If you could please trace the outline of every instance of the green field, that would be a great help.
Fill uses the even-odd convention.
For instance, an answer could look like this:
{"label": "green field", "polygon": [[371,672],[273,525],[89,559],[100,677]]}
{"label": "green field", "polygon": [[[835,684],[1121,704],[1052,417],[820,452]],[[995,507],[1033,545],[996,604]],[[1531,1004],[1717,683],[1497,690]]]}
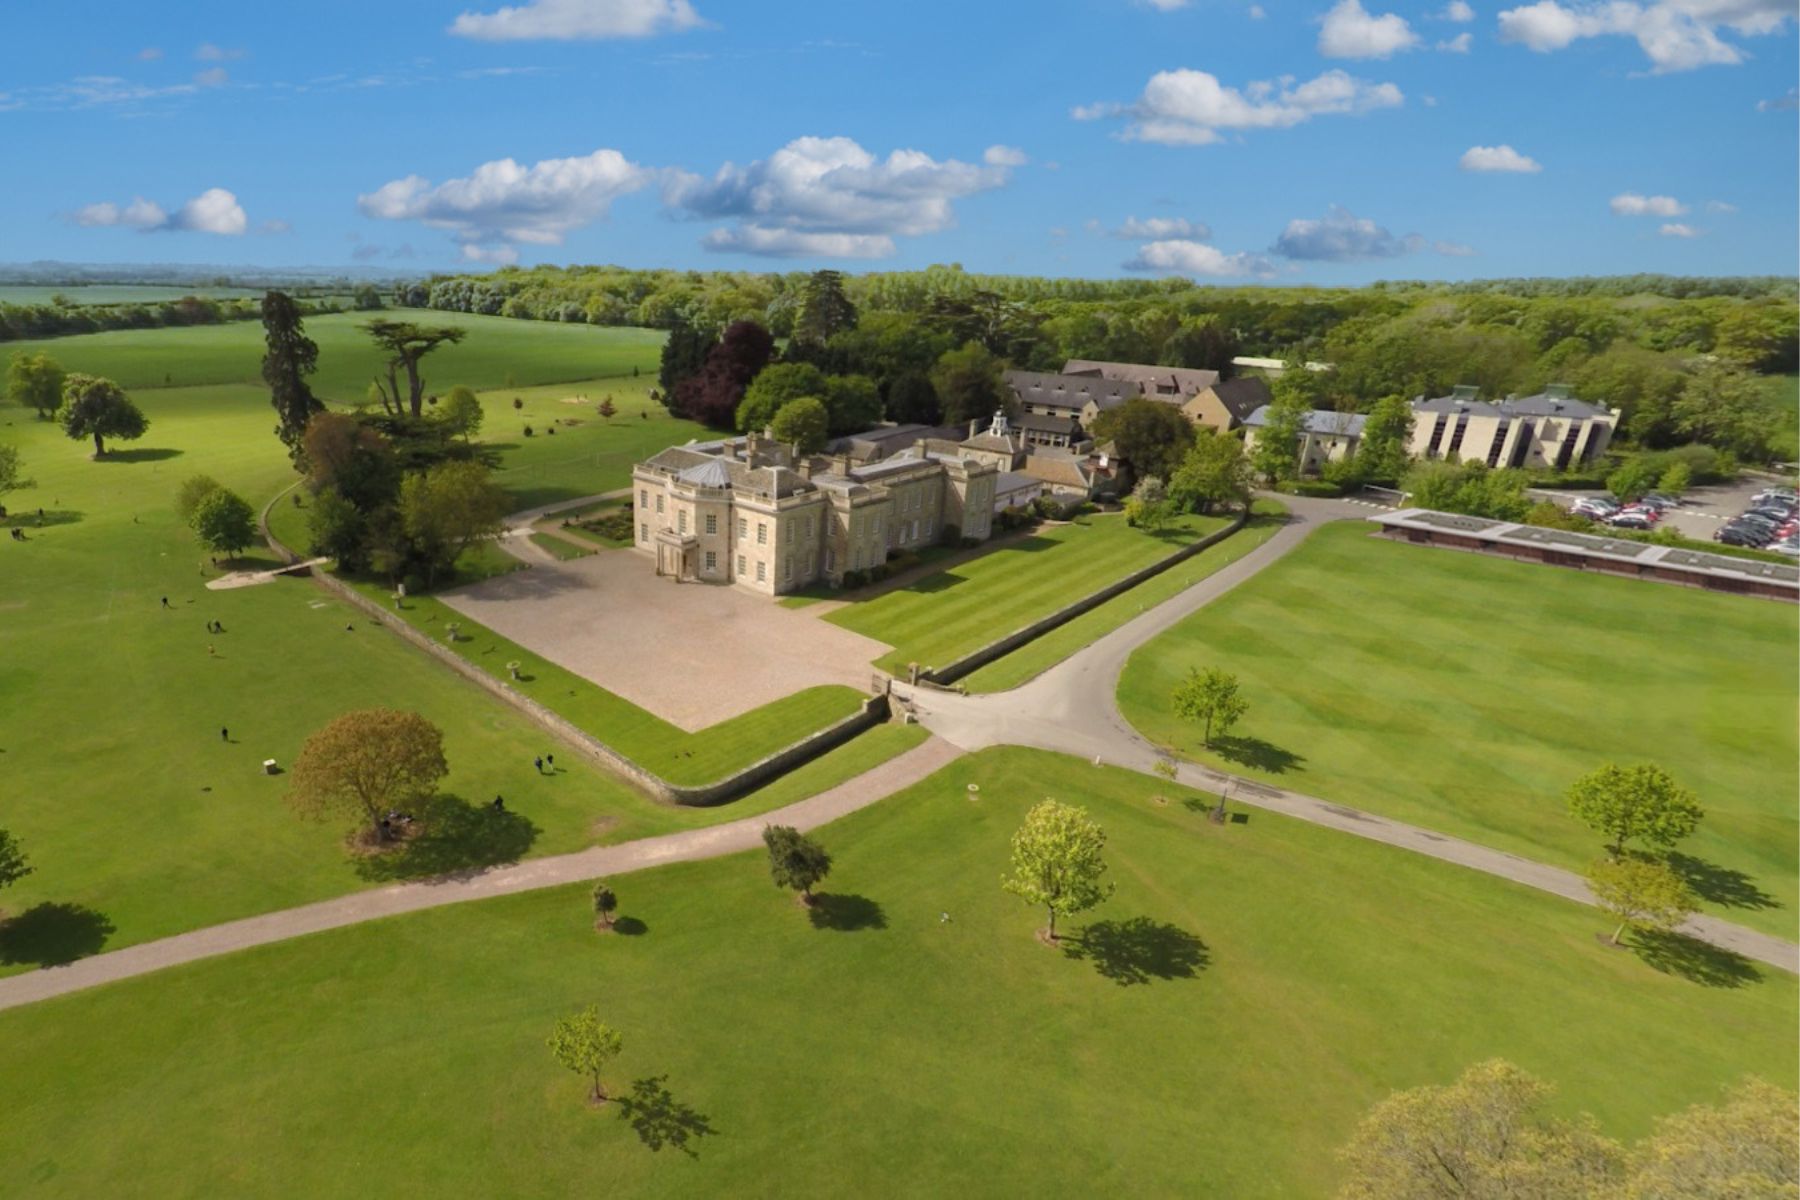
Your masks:
{"label": "green field", "polygon": [[[320,347],[319,369],[312,381],[315,391],[326,400],[345,403],[361,399],[384,362],[360,326],[377,317],[466,329],[466,341],[439,349],[423,362],[428,392],[441,393],[458,384],[481,390],[617,376],[629,378],[635,366],[654,383],[658,351],[665,335],[655,330],[537,322],[436,311],[395,309],[374,313],[342,313],[306,318],[305,331]],[[260,385],[260,362],[264,349],[261,323],[246,321],[212,326],[120,331],[0,344],[0,359],[17,352],[45,351],[70,370],[108,376],[127,389],[235,383]]]}
{"label": "green field", "polygon": [[[1180,802],[1157,808],[1144,778],[1031,751],[995,751],[958,762],[910,791],[820,831],[835,861],[819,928],[768,880],[760,854],[675,866],[613,880],[630,935],[595,936],[582,887],[493,899],[306,937],[0,1014],[9,1085],[0,1093],[0,1146],[12,1192],[48,1198],[114,1194],[272,1196],[730,1195],[734,1196],[1035,1195],[1326,1196],[1336,1181],[1331,1153],[1370,1103],[1391,1089],[1449,1080],[1470,1062],[1501,1055],[1560,1085],[1559,1110],[1593,1110],[1608,1132],[1628,1137],[1750,1071],[1794,1087],[1796,980],[1721,958],[1685,962],[1737,986],[1710,986],[1600,945],[1593,911],[1432,860],[1263,814],[1221,829]],[[1031,936],[1041,917],[995,886],[1022,811],[1045,794],[1087,805],[1106,829],[1115,897],[1066,927],[1078,957],[1046,949]],[[655,1078],[667,1096],[645,1128],[687,1138],[652,1152],[614,1106],[595,1112],[543,1045],[553,1020],[591,1002],[624,1032],[624,1055],[604,1075],[615,1094]]]}
{"label": "green field", "polygon": [[961,682],[971,693],[1000,692],[1020,685],[1122,625],[1237,560],[1268,540],[1283,525],[1286,509],[1274,500],[1257,500],[1253,509],[1253,516],[1243,529],[1184,563],[1141,584],[968,675]]}
{"label": "green field", "polygon": [[[221,592],[202,587],[218,574],[171,511],[174,489],[189,474],[208,473],[253,500],[272,495],[292,478],[261,386],[227,385],[138,389],[134,395],[152,421],[148,435],[101,461],[22,409],[0,407],[0,439],[20,446],[35,487],[5,498],[30,540],[0,539],[0,695],[12,702],[7,735],[0,741],[1,825],[20,837],[37,870],[0,899],[9,913],[37,912],[0,939],[0,973],[370,886],[340,848],[342,826],[302,824],[281,802],[285,780],[260,773],[263,758],[289,765],[305,735],[345,710],[381,704],[418,709],[443,727],[451,769],[444,790],[476,807],[502,793],[520,821],[463,820],[461,840],[393,868],[414,872],[523,854],[553,853],[717,821],[761,804],[755,796],[715,811],[657,806],[563,748],[558,775],[537,776],[530,760],[557,745],[523,718],[301,579]],[[685,440],[693,426],[633,410],[609,430],[599,422],[503,451],[527,486],[591,493],[618,485],[609,467],[585,479],[568,455],[611,456],[633,440]],[[525,333],[513,370],[529,382],[573,364],[533,357],[537,324],[493,322],[481,328],[492,370],[500,372],[510,330]],[[752,719],[734,736],[713,737],[704,770],[733,755],[741,766],[796,734]],[[113,334],[57,339],[54,353],[70,370],[102,370]],[[587,363],[618,358],[614,331],[569,327],[596,343]],[[138,337],[209,343],[218,329],[154,330]],[[862,761],[854,743],[819,768]],[[568,385],[525,401],[548,408]],[[288,521],[305,515],[284,501],[275,512]],[[205,622],[217,619],[228,632],[209,636]]]}
{"label": "green field", "polygon": [[[1136,652],[1120,681],[1120,707],[1144,735],[1209,762],[1310,793],[1576,870],[1598,854],[1601,839],[1567,815],[1563,794],[1574,778],[1608,761],[1661,763],[1697,793],[1708,815],[1682,847],[1698,889],[1714,911],[1766,932],[1792,937],[1797,896],[1796,623],[1792,606],[1377,540],[1357,521],[1324,527],[1289,556]],[[1172,718],[1167,698],[1190,667],[1216,665],[1238,674],[1251,709],[1224,753],[1201,752],[1197,732]]]}
{"label": "green field", "polygon": [[928,667],[946,664],[1166,556],[1227,522],[1221,518],[1188,515],[1156,534],[1129,526],[1118,513],[1082,517],[1071,523],[1051,526],[996,546],[992,551],[868,600],[853,602],[826,615],[824,619],[895,647],[874,665],[903,677],[912,662]]}

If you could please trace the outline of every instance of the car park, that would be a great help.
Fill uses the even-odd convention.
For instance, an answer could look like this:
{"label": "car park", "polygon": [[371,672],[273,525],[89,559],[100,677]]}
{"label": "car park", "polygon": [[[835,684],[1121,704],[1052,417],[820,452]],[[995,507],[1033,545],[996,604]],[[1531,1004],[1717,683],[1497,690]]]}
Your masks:
{"label": "car park", "polygon": [[1640,511],[1623,511],[1606,520],[1608,524],[1616,528],[1636,530],[1650,530],[1655,528],[1655,518],[1648,513]]}

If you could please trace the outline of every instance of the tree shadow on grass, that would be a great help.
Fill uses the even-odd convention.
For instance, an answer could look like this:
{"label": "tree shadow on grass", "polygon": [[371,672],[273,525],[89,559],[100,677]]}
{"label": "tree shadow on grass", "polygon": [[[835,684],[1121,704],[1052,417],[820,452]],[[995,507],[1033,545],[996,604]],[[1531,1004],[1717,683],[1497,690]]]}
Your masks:
{"label": "tree shadow on grass", "polygon": [[814,897],[814,903],[808,910],[809,919],[814,928],[841,931],[855,931],[867,929],[885,929],[887,925],[884,910],[878,902],[859,895],[818,893]]}
{"label": "tree shadow on grass", "polygon": [[1306,761],[1303,756],[1258,738],[1238,736],[1221,736],[1214,739],[1212,747],[1222,758],[1235,764],[1279,775],[1292,771],[1303,770],[1302,764]]}
{"label": "tree shadow on grass", "polygon": [[1647,965],[1660,972],[1674,975],[1711,987],[1734,988],[1762,981],[1763,976],[1750,960],[1734,952],[1683,934],[1646,931],[1633,935],[1628,941],[1630,946]]}
{"label": "tree shadow on grass", "polygon": [[78,523],[84,519],[85,513],[75,510],[45,510],[41,519],[35,509],[10,511],[6,517],[0,519],[0,526],[24,528],[29,538],[31,531],[38,528]]}
{"label": "tree shadow on grass", "polygon": [[104,914],[82,905],[56,902],[44,902],[0,922],[0,964],[62,965],[99,952],[115,927]]}
{"label": "tree shadow on grass", "polygon": [[644,921],[636,917],[628,916],[623,916],[615,919],[612,925],[612,929],[615,934],[622,936],[641,936],[648,932],[648,926]]}
{"label": "tree shadow on grass", "polygon": [[103,457],[93,460],[102,463],[132,463],[165,461],[181,455],[185,452],[175,448],[148,448],[114,449],[109,448]]}
{"label": "tree shadow on grass", "polygon": [[708,1117],[675,1098],[666,1087],[665,1075],[634,1080],[628,1095],[617,1098],[620,1118],[628,1122],[642,1143],[654,1153],[668,1146],[692,1158],[699,1157],[689,1142],[715,1133]]}
{"label": "tree shadow on grass", "polygon": [[541,830],[529,819],[511,810],[497,811],[488,805],[474,806],[456,796],[441,795],[431,798],[417,813],[422,831],[387,850],[355,860],[357,875],[368,881],[438,878],[448,880],[467,878],[498,865],[515,862],[529,850]]}
{"label": "tree shadow on grass", "polygon": [[1670,852],[1665,860],[1695,894],[1705,901],[1734,908],[1767,909],[1780,907],[1779,902],[1770,894],[1764,891],[1744,872],[1722,866],[1679,852]]}
{"label": "tree shadow on grass", "polygon": [[1079,937],[1064,945],[1064,954],[1071,959],[1092,961],[1098,973],[1123,987],[1148,983],[1153,979],[1169,980],[1194,977],[1211,963],[1208,949],[1199,938],[1173,925],[1141,916],[1122,921],[1102,921],[1087,925]]}

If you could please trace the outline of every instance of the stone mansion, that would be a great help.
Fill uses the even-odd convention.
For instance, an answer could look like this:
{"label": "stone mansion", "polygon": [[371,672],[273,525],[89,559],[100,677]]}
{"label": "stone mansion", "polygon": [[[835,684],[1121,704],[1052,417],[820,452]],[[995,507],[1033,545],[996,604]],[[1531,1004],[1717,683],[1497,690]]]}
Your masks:
{"label": "stone mansion", "polygon": [[656,573],[681,580],[737,585],[767,595],[782,595],[814,584],[841,585],[846,575],[882,564],[890,554],[957,538],[985,540],[990,532],[1000,468],[994,461],[944,439],[926,438],[877,461],[857,461],[851,454],[797,455],[793,447],[755,433],[741,437],[670,447],[634,467],[635,550],[654,558]]}

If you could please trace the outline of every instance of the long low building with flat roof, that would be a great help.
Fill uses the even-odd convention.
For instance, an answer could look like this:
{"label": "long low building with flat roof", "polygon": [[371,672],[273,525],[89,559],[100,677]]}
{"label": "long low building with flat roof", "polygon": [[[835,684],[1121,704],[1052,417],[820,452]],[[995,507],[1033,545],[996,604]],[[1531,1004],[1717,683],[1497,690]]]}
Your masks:
{"label": "long low building with flat roof", "polygon": [[1616,427],[1620,412],[1574,398],[1567,385],[1552,385],[1539,395],[1484,401],[1474,386],[1458,386],[1446,397],[1416,399],[1411,405],[1415,418],[1409,451],[1414,458],[1484,462],[1494,468],[1551,468],[1560,470],[1592,462],[1607,448]]}
{"label": "long low building with flat roof", "polygon": [[1504,555],[1511,558],[1609,574],[1800,603],[1800,567],[1661,545],[1652,543],[1415,508],[1369,517],[1388,537],[1413,543]]}

